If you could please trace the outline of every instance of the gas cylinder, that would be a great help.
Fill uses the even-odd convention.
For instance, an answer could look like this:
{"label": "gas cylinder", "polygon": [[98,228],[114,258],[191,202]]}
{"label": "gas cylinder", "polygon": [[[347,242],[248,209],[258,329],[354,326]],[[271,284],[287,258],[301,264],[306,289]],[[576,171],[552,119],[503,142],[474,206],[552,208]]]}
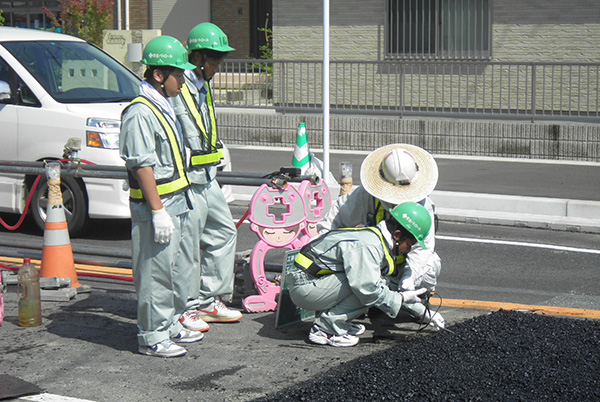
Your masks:
{"label": "gas cylinder", "polygon": [[19,299],[18,304],[18,309],[19,325],[25,327],[32,327],[41,325],[42,321],[41,314],[40,277],[38,271],[32,263],[29,258],[25,258],[22,266],[19,270],[17,275]]}

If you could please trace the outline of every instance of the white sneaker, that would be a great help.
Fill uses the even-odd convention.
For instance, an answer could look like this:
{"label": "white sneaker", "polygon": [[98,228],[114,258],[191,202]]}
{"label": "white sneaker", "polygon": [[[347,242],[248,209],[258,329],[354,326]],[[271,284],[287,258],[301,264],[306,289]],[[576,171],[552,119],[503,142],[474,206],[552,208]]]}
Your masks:
{"label": "white sneaker", "polygon": [[365,333],[366,329],[367,328],[363,325],[358,323],[351,322],[348,330],[348,334],[355,336],[359,336]]}
{"label": "white sneaker", "polygon": [[142,354],[152,356],[163,357],[167,358],[184,356],[186,353],[186,349],[172,342],[172,341],[168,339],[151,346],[139,346],[138,352]]}
{"label": "white sneaker", "polygon": [[176,335],[171,337],[171,341],[179,343],[192,343],[200,341],[203,339],[204,335],[201,331],[192,331],[184,328]]}
{"label": "white sneaker", "polygon": [[326,333],[319,328],[315,323],[311,328],[309,335],[309,340],[315,344],[326,345],[330,345],[336,347],[350,347],[354,346],[359,343],[359,338],[355,336],[348,333],[342,336],[338,335],[334,335]]}
{"label": "white sneaker", "polygon": [[208,324],[200,318],[199,312],[196,310],[191,310],[184,312],[179,320],[183,326],[187,329],[194,331],[199,331],[204,332],[209,330],[210,328]]}
{"label": "white sneaker", "polygon": [[198,309],[199,314],[199,318],[206,322],[234,322],[238,321],[242,319],[242,314],[240,311],[229,309],[223,302],[219,301],[215,301],[206,309]]}

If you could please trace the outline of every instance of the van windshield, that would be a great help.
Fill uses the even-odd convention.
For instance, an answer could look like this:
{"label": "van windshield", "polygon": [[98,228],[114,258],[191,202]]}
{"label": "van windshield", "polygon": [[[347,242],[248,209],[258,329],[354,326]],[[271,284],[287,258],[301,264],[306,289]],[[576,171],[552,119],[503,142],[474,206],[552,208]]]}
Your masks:
{"label": "van windshield", "polygon": [[2,44],[37,80],[56,101],[63,103],[98,103],[128,101],[138,95],[140,80],[137,76],[104,52],[87,42],[57,41],[18,41],[16,42],[6,42]]}

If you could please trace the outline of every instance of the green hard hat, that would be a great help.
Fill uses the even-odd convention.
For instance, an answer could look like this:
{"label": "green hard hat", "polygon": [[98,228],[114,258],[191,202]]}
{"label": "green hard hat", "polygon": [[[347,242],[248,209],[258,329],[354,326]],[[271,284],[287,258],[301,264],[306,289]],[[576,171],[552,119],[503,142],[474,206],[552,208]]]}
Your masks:
{"label": "green hard hat", "polygon": [[414,236],[418,243],[425,249],[426,249],[424,242],[431,229],[432,223],[431,217],[427,209],[423,206],[414,202],[407,202],[401,204],[390,210],[391,215],[410,233]]}
{"label": "green hard hat", "polygon": [[188,58],[187,51],[181,42],[174,37],[163,35],[152,39],[145,47],[141,63],[150,66],[169,66],[184,69],[194,69],[197,67],[193,64],[188,62]]}
{"label": "green hard hat", "polygon": [[209,49],[220,52],[228,52],[236,50],[230,46],[226,34],[215,24],[208,22],[197,24],[189,33],[187,41],[187,50]]}

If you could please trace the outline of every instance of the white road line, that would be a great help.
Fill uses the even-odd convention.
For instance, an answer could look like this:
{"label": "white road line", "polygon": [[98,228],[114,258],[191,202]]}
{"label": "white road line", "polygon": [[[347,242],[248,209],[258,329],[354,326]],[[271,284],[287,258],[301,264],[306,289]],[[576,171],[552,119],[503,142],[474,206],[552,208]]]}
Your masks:
{"label": "white road line", "polygon": [[[435,159],[467,160],[484,161],[505,162],[509,163],[514,162],[520,163],[543,164],[565,165],[586,166],[600,166],[599,162],[579,161],[558,160],[538,159],[526,159],[520,158],[498,157],[475,156],[467,155],[456,155],[434,154]],[[226,144],[228,148],[233,149],[253,150],[262,151],[269,151],[293,153],[294,146],[282,147]],[[363,155],[367,155],[372,151],[342,149],[330,149],[329,154]],[[310,151],[319,154],[323,153],[323,149],[310,147]]]}
{"label": "white road line", "polygon": [[15,400],[22,401],[49,402],[94,402],[86,399],[82,399],[65,396],[46,393],[41,393],[36,395],[24,396]]}
{"label": "white road line", "polygon": [[527,247],[548,249],[573,252],[595,254],[600,254],[600,250],[580,248],[554,245],[512,241],[485,239],[458,237],[447,236],[439,235],[441,236],[436,235],[436,239],[455,241],[470,242],[490,244],[499,244],[506,245]]}
{"label": "white road line", "polygon": [[[440,235],[436,235],[436,239],[439,239],[453,241],[469,242],[489,244],[495,244],[526,247],[538,248],[581,253],[596,254],[600,254],[600,250],[592,249],[580,248],[547,244],[534,243],[499,240],[458,237]],[[247,218],[242,224],[249,224]],[[241,217],[233,219],[237,223]]]}

